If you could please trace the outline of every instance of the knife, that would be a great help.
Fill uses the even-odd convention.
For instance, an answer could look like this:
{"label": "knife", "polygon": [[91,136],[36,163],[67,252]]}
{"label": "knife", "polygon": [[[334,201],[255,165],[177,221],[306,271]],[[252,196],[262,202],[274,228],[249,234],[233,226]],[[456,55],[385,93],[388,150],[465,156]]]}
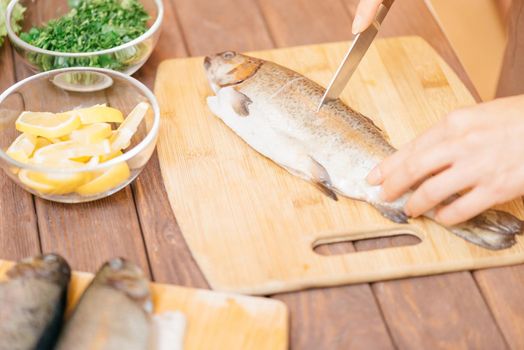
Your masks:
{"label": "knife", "polygon": [[385,0],[379,7],[375,18],[372,24],[364,31],[356,35],[349,49],[345,55],[341,63],[328,86],[318,106],[317,113],[326,102],[337,99],[344,89],[358,65],[364,56],[377,34],[381,24],[389,10],[394,0]]}

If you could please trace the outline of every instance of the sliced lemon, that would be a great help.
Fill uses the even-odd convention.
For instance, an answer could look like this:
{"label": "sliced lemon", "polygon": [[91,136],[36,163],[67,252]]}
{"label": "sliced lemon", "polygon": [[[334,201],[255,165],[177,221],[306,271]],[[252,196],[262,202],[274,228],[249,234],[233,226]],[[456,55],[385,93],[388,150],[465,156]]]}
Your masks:
{"label": "sliced lemon", "polygon": [[89,157],[106,155],[111,153],[111,148],[108,140],[102,140],[104,141],[94,144],[83,144],[76,141],[66,141],[46,146],[36,151],[33,156],[33,160],[38,164],[53,165],[58,165],[65,161],[73,159],[78,159],[82,157]]}
{"label": "sliced lemon", "polygon": [[51,139],[59,138],[59,137],[64,136],[70,133],[81,125],[80,119],[76,115],[60,114],[56,114],[44,112],[23,112],[18,118],[16,122],[16,127],[19,131],[36,136],[42,136]]}
{"label": "sliced lemon", "polygon": [[6,151],[7,155],[16,160],[23,163],[27,163],[28,162],[36,147],[37,143],[37,137],[31,134],[23,133],[16,138]]}
{"label": "sliced lemon", "polygon": [[92,176],[86,172],[86,173],[81,172],[73,173],[65,173],[41,172],[31,171],[27,176],[33,181],[53,188],[52,194],[64,194],[74,192],[76,188],[91,180]]}
{"label": "sliced lemon", "polygon": [[141,102],[134,108],[119,127],[114,133],[111,138],[111,145],[112,151],[122,150],[130,146],[131,139],[136,132],[140,124],[146,115],[149,109],[149,104],[145,102]]}
{"label": "sliced lemon", "polygon": [[122,123],[124,120],[122,112],[117,109],[103,105],[97,105],[87,108],[77,109],[63,113],[69,115],[74,115],[79,117],[82,124],[89,124],[107,122]]}
{"label": "sliced lemon", "polygon": [[79,142],[85,144],[92,144],[100,142],[107,138],[111,136],[112,132],[111,124],[106,123],[93,123],[76,130],[72,131],[69,137],[70,140]]}
{"label": "sliced lemon", "polygon": [[83,156],[81,157],[73,158],[70,160],[77,162],[86,163],[92,159],[94,157],[88,156]]}
{"label": "sliced lemon", "polygon": [[52,144],[52,143],[49,139],[42,137],[37,137],[35,148],[35,151],[39,149]]}
{"label": "sliced lemon", "polygon": [[[92,175],[87,172],[73,172],[69,173],[30,171],[26,169],[22,169],[19,173],[19,179],[27,186],[39,192],[50,194],[65,194],[74,192],[77,187],[82,185],[92,179]],[[70,161],[61,163],[62,168],[75,168],[84,167],[86,164]]]}
{"label": "sliced lemon", "polygon": [[123,152],[119,150],[118,151],[114,151],[106,155],[100,156],[99,161],[102,163],[110,160],[119,156],[123,154]]}
{"label": "sliced lemon", "polygon": [[121,184],[129,178],[130,174],[130,170],[126,162],[123,162],[118,164],[111,167],[107,170],[90,181],[79,187],[76,190],[77,193],[83,196],[91,196],[99,194],[105,192],[114,188]]}
{"label": "sliced lemon", "polygon": [[32,179],[29,175],[30,172],[26,169],[21,169],[18,174],[18,176],[20,180],[23,184],[36,191],[41,193],[45,193],[45,194],[53,192],[55,189],[54,187],[50,185],[45,183],[41,183]]}

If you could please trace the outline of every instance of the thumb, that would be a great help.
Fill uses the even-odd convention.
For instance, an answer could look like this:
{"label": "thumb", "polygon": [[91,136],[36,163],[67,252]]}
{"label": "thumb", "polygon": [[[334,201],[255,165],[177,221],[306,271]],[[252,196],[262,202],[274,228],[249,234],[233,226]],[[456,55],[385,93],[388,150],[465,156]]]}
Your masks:
{"label": "thumb", "polygon": [[363,31],[368,28],[373,21],[378,10],[379,5],[382,3],[382,0],[361,0],[358,5],[353,22],[352,31],[355,35]]}

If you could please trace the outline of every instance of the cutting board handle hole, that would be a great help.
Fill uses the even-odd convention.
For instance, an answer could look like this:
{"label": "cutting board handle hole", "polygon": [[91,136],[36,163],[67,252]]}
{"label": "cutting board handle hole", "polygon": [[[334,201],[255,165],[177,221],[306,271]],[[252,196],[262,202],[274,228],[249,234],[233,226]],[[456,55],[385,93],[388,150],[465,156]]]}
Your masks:
{"label": "cutting board handle hole", "polygon": [[358,238],[350,237],[343,237],[323,238],[316,241],[313,245],[313,249],[315,253],[325,256],[350,254],[355,252],[368,251],[395,247],[399,247],[416,245],[422,242],[422,239],[416,234],[408,232],[400,232],[395,234],[373,237]]}

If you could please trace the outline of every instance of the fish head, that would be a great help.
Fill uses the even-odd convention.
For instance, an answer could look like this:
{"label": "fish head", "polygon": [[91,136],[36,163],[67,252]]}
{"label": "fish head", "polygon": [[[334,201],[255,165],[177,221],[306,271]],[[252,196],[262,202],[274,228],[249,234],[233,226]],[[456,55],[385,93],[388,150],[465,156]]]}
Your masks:
{"label": "fish head", "polygon": [[253,76],[258,70],[262,64],[263,60],[237,53],[233,51],[226,51],[210,56],[205,57],[204,62],[204,69],[205,67],[207,77],[214,91],[217,92],[219,88],[237,85]]}
{"label": "fish head", "polygon": [[151,303],[150,295],[149,282],[141,269],[135,264],[123,258],[114,258],[105,263],[98,272],[93,283],[100,283],[118,290],[124,293],[132,300],[143,306],[146,311],[149,311]]}
{"label": "fish head", "polygon": [[65,259],[59,255],[55,254],[45,254],[43,255],[26,258],[20,261],[7,272],[7,276],[11,279],[30,279],[32,278],[43,279],[60,286],[60,287],[64,287],[68,285],[71,274],[71,271],[69,265]]}

